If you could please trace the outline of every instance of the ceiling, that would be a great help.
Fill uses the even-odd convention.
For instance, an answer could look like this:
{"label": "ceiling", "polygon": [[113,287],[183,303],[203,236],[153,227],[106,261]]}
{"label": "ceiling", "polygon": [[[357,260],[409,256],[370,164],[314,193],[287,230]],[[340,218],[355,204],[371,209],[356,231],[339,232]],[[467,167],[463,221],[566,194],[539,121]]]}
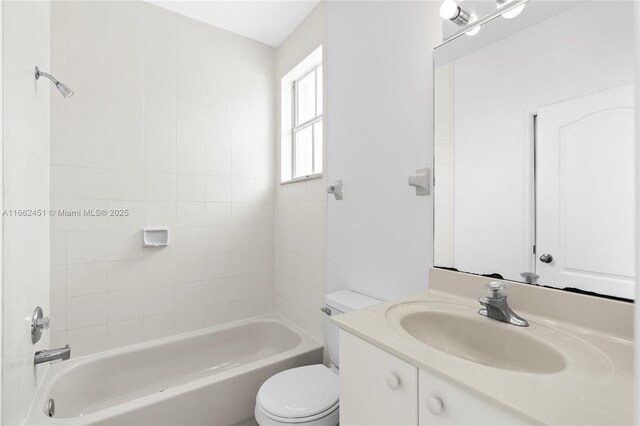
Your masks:
{"label": "ceiling", "polygon": [[174,12],[232,32],[261,42],[276,48],[297,27],[319,2],[319,0],[282,0],[278,1],[270,0],[254,1],[232,0],[148,0],[154,4]]}

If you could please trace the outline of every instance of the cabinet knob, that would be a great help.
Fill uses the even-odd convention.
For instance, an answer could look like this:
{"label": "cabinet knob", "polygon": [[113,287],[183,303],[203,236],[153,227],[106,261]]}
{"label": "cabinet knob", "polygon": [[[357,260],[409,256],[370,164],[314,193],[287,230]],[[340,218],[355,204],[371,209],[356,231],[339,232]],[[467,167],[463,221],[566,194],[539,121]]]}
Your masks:
{"label": "cabinet knob", "polygon": [[386,378],[386,380],[387,384],[390,389],[395,390],[399,387],[400,383],[400,378],[395,374],[388,374]]}
{"label": "cabinet knob", "polygon": [[428,397],[426,401],[427,407],[432,414],[436,415],[440,415],[442,412],[444,408],[444,406],[443,402],[440,398],[431,396],[433,397]]}

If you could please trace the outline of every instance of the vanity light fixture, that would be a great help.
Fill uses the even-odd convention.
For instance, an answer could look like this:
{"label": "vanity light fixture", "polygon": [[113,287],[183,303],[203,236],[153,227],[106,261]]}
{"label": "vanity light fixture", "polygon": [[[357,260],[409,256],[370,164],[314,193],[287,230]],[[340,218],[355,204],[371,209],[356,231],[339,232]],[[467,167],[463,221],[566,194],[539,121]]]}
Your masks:
{"label": "vanity light fixture", "polygon": [[[525,6],[524,2],[523,4],[505,12],[501,15],[506,19],[512,19],[516,17],[521,14],[525,7]],[[500,9],[512,2],[513,0],[495,0],[497,8]]]}
{"label": "vanity light fixture", "polygon": [[[460,7],[457,0],[444,0],[440,7],[440,15],[443,19],[451,21],[460,27],[464,27],[478,19],[476,17]],[[481,27],[478,26],[465,33],[472,36],[479,32]]]}

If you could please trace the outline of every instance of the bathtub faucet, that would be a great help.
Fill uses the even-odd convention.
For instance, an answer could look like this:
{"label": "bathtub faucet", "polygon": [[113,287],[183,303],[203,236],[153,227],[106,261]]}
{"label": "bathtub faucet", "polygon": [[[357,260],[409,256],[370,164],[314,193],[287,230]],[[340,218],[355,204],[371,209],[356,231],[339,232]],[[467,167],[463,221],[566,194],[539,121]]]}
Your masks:
{"label": "bathtub faucet", "polygon": [[35,352],[34,359],[34,364],[38,364],[60,360],[62,361],[70,359],[71,349],[68,344],[63,348],[59,348],[55,349],[45,350]]}

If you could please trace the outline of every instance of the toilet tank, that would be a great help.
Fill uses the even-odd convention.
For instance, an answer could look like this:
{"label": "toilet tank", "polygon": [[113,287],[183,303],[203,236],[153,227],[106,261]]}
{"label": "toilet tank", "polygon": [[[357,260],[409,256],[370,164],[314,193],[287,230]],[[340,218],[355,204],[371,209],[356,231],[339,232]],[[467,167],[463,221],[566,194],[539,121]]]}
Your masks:
{"label": "toilet tank", "polygon": [[338,356],[339,352],[338,343],[338,327],[330,322],[330,317],[363,308],[383,302],[379,300],[359,293],[348,290],[341,291],[333,292],[326,295],[324,299],[326,316],[325,321],[325,328],[327,347],[330,360],[335,366],[339,366],[339,361]]}

